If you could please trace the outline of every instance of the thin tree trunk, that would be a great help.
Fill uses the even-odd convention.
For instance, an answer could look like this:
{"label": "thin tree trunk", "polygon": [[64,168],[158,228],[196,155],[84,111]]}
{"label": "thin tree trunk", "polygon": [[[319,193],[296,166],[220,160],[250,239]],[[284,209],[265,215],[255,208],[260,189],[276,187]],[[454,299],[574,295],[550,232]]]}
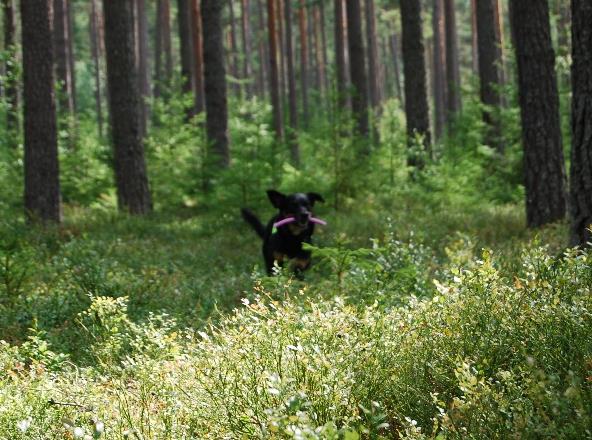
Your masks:
{"label": "thin tree trunk", "polygon": [[5,95],[8,106],[6,117],[6,124],[9,135],[7,140],[12,147],[17,147],[18,143],[19,123],[19,105],[18,82],[16,66],[17,58],[16,54],[17,50],[15,39],[16,32],[13,0],[2,0],[4,40],[4,49],[7,53],[6,67],[5,71],[6,79],[4,86]]}
{"label": "thin tree trunk", "polygon": [[523,140],[527,222],[529,227],[536,227],[564,218],[566,211],[566,183],[559,114],[559,104],[555,66],[555,57],[551,41],[548,4],[546,0],[534,0],[527,3],[522,0],[510,0],[511,23],[515,41]]}
{"label": "thin tree trunk", "polygon": [[166,86],[170,87],[171,82],[173,75],[173,64],[172,41],[171,23],[170,0],[163,0],[163,5],[161,21],[162,27],[162,41],[165,60],[165,65],[164,78]]}
{"label": "thin tree trunk", "polygon": [[459,60],[457,28],[456,23],[456,15],[454,7],[454,0],[444,0],[445,22],[446,58],[447,100],[448,124],[452,121],[454,117],[461,109],[461,101],[460,94],[461,86]]}
{"label": "thin tree trunk", "polygon": [[154,85],[154,89],[153,93],[155,97],[162,97],[163,89],[168,91],[172,76],[172,61],[171,38],[170,15],[170,7],[169,0],[158,0],[157,5],[157,13],[155,31],[155,62]]}
{"label": "thin tree trunk", "polygon": [[346,42],[345,29],[345,21],[344,12],[345,14],[344,0],[334,0],[334,21],[335,27],[334,31],[335,51],[336,73],[336,84],[338,105],[341,110],[345,110],[348,105],[347,80],[347,69],[345,55]]}
{"label": "thin tree trunk", "polygon": [[302,99],[302,107],[304,123],[305,125],[308,120],[308,113],[309,109],[308,100],[308,70],[309,62],[307,36],[307,19],[306,0],[300,0],[299,11],[299,31],[301,55],[300,56],[300,75]]}
{"label": "thin tree trunk", "polygon": [[325,4],[326,3],[322,2],[318,4],[320,17],[319,18],[320,24],[321,46],[322,57],[323,71],[323,86],[325,90],[329,90],[329,83],[327,70],[328,68],[328,58],[327,47],[328,49],[325,22]]}
{"label": "thin tree trunk", "polygon": [[100,25],[99,26],[100,15],[97,9],[97,4],[96,0],[91,0],[90,26],[91,54],[93,60],[95,89],[95,103],[97,115],[98,129],[99,136],[102,137],[104,132],[103,127],[102,89],[101,84],[101,48],[100,41],[102,36],[99,35]]}
{"label": "thin tree trunk", "polygon": [[474,74],[477,75],[479,74],[479,63],[478,56],[479,52],[478,45],[478,40],[477,17],[477,0],[471,0],[471,37],[472,69]]}
{"label": "thin tree trunk", "polygon": [[375,110],[379,105],[381,100],[380,97],[380,77],[378,63],[378,53],[376,33],[376,22],[375,15],[374,0],[365,0],[366,33],[367,37],[368,62],[369,102],[370,106]]}
{"label": "thin tree trunk", "polygon": [[356,131],[360,135],[366,138],[369,134],[368,99],[367,95],[368,85],[366,74],[365,56],[362,35],[362,30],[360,0],[346,0],[347,14],[348,38],[350,61],[350,72],[353,89],[352,104],[353,115],[356,121]]}
{"label": "thin tree trunk", "polygon": [[283,4],[284,0],[276,0],[276,5],[275,9],[276,15],[276,27],[278,46],[278,55],[277,53],[279,70],[279,81],[280,99],[282,103],[282,107],[284,105],[285,92],[288,81],[287,80],[287,68],[284,55],[285,53],[285,42],[283,16],[284,18],[283,9]]}
{"label": "thin tree trunk", "polygon": [[204,61],[204,82],[206,113],[206,126],[207,136],[214,158],[211,164],[218,168],[228,168],[230,164],[230,150],[228,130],[228,116],[226,70],[224,63],[224,53],[222,19],[223,3],[219,0],[202,0],[203,57]]}
{"label": "thin tree trunk", "polygon": [[[417,0],[400,0],[402,28],[402,48],[404,67],[405,112],[407,117],[407,132],[410,144],[413,145],[413,139],[417,136],[421,136],[425,150],[429,151],[430,142],[429,115],[427,96],[427,84],[422,29],[421,6]],[[424,164],[423,158],[410,154],[408,158],[409,165],[422,168]]]}
{"label": "thin tree trunk", "polygon": [[277,140],[283,139],[283,123],[282,110],[279,86],[279,69],[277,56],[278,52],[278,47],[276,21],[275,0],[267,0],[268,27],[269,39],[270,67],[270,86],[273,111],[273,125]]}
{"label": "thin tree trunk", "polygon": [[57,140],[56,111],[53,84],[53,56],[50,0],[27,0],[21,2],[23,66],[24,112],[24,181],[25,185],[24,198],[25,211],[29,220],[40,220],[44,222],[61,222],[61,204]]}
{"label": "thin tree trunk", "polygon": [[137,14],[137,31],[138,40],[137,44],[139,56],[138,62],[139,76],[140,99],[142,134],[146,135],[149,113],[148,100],[151,94],[150,77],[150,68],[148,48],[148,28],[146,6],[146,0],[136,0]]}
{"label": "thin tree trunk", "polygon": [[[231,63],[230,65],[231,75],[235,80],[235,81],[240,79],[240,71],[239,67],[238,54],[238,46],[236,34],[236,26],[233,0],[228,0],[228,6],[230,25],[230,44],[231,42],[230,57]],[[234,91],[237,96],[241,96],[241,87],[239,83],[235,82],[232,87]]]}
{"label": "thin tree trunk", "polygon": [[572,141],[570,195],[571,245],[589,246],[592,241],[592,120],[592,57],[592,4],[589,0],[572,0],[572,57],[573,61],[572,70],[573,97],[572,102]]}
{"label": "thin tree trunk", "polygon": [[389,40],[391,53],[391,56],[393,60],[394,73],[395,77],[395,85],[397,96],[399,100],[402,105],[404,104],[404,97],[402,91],[400,70],[400,66],[398,44],[398,39],[397,34],[393,32]]}
{"label": "thin tree trunk", "polygon": [[[177,15],[179,27],[179,31],[181,58],[181,66],[182,92],[185,94],[191,92],[193,87],[192,84],[192,40],[189,0],[178,0],[177,2],[178,8]],[[188,116],[192,116],[193,111],[191,109]]]}
{"label": "thin tree trunk", "polygon": [[[499,43],[500,59],[499,63],[500,81],[500,85],[504,85],[506,82],[506,66],[504,50],[504,31],[502,1],[500,0],[494,0],[495,2],[494,6],[495,10],[495,24],[499,37]],[[504,106],[506,105],[506,97],[502,93],[501,100],[501,105]]]}
{"label": "thin tree trunk", "polygon": [[54,57],[56,64],[56,74],[60,89],[58,95],[59,112],[63,115],[74,115],[73,81],[70,58],[69,47],[69,38],[70,40],[68,21],[68,2],[65,0],[53,0],[53,21],[54,43]]}
{"label": "thin tree trunk", "polygon": [[324,95],[325,91],[326,78],[325,77],[325,67],[323,55],[323,42],[320,5],[315,5],[312,10],[313,16],[314,37],[315,45],[317,86],[321,95]]}
{"label": "thin tree trunk", "polygon": [[260,76],[262,79],[262,83],[261,94],[264,99],[266,95],[266,88],[269,81],[270,73],[269,58],[270,60],[265,29],[266,30],[267,28],[264,15],[264,9],[263,5],[266,0],[257,0],[256,2],[258,10],[259,28],[259,40]]}
{"label": "thin tree trunk", "polygon": [[245,82],[246,80],[245,89],[247,98],[249,98],[253,95],[252,74],[250,59],[251,59],[251,34],[249,16],[250,4],[250,0],[241,0],[241,25],[242,37],[243,61],[243,75]]}
{"label": "thin tree trunk", "polygon": [[162,21],[164,0],[157,0],[155,33],[154,52],[154,88],[153,93],[155,98],[159,98],[162,92],[161,85],[161,80],[163,76],[163,30]]}
{"label": "thin tree trunk", "polygon": [[114,152],[114,164],[119,206],[121,210],[134,214],[145,214],[151,212],[152,206],[144,155],[144,147],[141,134],[140,94],[134,54],[135,46],[133,35],[133,0],[104,0],[103,5],[105,24],[105,38],[110,112],[111,130]]}
{"label": "thin tree trunk", "polygon": [[286,56],[287,60],[288,83],[289,101],[289,112],[290,134],[289,132],[291,159],[294,166],[299,167],[300,163],[300,153],[297,136],[298,122],[298,111],[294,63],[294,56],[292,34],[292,10],[291,1],[287,0],[284,7],[287,50]]}
{"label": "thin tree trunk", "polygon": [[193,58],[194,64],[193,72],[194,74],[194,86],[195,108],[196,114],[202,113],[205,109],[204,83],[203,68],[203,42],[202,21],[200,0],[191,0],[192,4],[192,27],[193,45],[192,43],[194,54]]}
{"label": "thin tree trunk", "polygon": [[502,154],[503,146],[500,122],[491,109],[498,109],[501,105],[501,99],[497,89],[501,86],[500,62],[501,57],[499,29],[495,21],[495,10],[498,0],[477,0],[477,37],[478,35],[480,90],[482,104],[488,107],[484,110],[483,119],[487,126],[486,143]]}
{"label": "thin tree trunk", "polygon": [[433,67],[434,115],[434,134],[436,139],[440,139],[443,134],[448,118],[447,110],[448,106],[447,79],[447,55],[445,41],[445,23],[444,0],[433,0],[432,24],[433,30],[433,60],[431,60]]}

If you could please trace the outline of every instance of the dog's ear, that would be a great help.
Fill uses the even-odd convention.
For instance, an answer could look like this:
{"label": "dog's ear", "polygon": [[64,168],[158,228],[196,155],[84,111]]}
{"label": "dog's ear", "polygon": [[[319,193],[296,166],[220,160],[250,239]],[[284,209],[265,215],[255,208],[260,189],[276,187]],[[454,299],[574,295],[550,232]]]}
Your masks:
{"label": "dog's ear", "polygon": [[286,199],[285,195],[275,190],[267,190],[267,194],[269,199],[274,207],[278,209],[282,208]]}
{"label": "dog's ear", "polygon": [[306,194],[312,206],[313,204],[313,207],[316,201],[322,202],[325,202],[324,198],[319,194],[314,192],[310,192]]}

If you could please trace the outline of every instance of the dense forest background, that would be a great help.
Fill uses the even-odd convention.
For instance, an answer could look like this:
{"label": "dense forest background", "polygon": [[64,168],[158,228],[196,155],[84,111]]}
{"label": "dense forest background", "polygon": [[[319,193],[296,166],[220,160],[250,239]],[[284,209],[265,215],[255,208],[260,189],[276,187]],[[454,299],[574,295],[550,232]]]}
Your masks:
{"label": "dense forest background", "polygon": [[[0,438],[290,438],[305,439],[414,438],[586,438],[592,436],[592,328],[590,244],[592,212],[592,3],[582,0],[1,0],[0,132]],[[329,222],[315,233],[313,265],[304,280],[294,279],[289,269],[264,277],[259,240],[240,217],[239,208],[250,207],[266,219],[274,212],[264,192],[268,189],[322,193],[326,203],[315,206],[315,213]]]}

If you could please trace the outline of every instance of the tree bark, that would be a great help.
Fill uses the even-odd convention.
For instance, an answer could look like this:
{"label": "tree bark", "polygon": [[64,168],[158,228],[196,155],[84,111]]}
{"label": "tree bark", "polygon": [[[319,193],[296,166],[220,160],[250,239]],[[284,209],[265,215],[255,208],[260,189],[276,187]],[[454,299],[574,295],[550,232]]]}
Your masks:
{"label": "tree bark", "polygon": [[[234,10],[233,0],[228,0],[228,7],[230,26],[230,40],[231,46],[230,51],[230,55],[231,65],[230,63],[231,76],[236,80],[240,80],[240,73],[238,58],[238,48],[235,17]],[[235,82],[232,87],[234,90],[237,96],[241,96],[241,86]]]}
{"label": "tree bark", "polygon": [[218,168],[228,168],[230,164],[230,150],[228,130],[228,117],[227,94],[226,71],[224,63],[224,53],[222,19],[223,3],[219,0],[202,0],[203,57],[204,61],[204,82],[206,113],[206,126],[207,136],[214,158],[211,164]]}
{"label": "tree bark", "polygon": [[[522,0],[511,0],[510,5],[511,23],[515,40],[515,46],[518,72],[519,96],[522,124],[522,136],[524,151],[524,171],[525,177],[527,222],[529,227],[537,227],[564,218],[566,211],[566,183],[559,114],[559,105],[555,67],[555,57],[551,40],[548,5],[546,0],[534,0],[527,3]],[[481,27],[479,33],[481,38]]]}
{"label": "tree bark", "polygon": [[137,22],[137,35],[138,39],[137,44],[139,57],[138,60],[140,100],[141,118],[141,124],[142,134],[146,136],[148,116],[149,115],[148,100],[151,96],[150,75],[150,68],[148,46],[148,28],[146,6],[146,0],[136,0]]}
{"label": "tree bark", "polygon": [[309,62],[307,33],[307,19],[306,0],[300,0],[299,11],[299,26],[300,48],[301,52],[300,57],[300,75],[302,99],[302,111],[305,124],[308,119],[308,112],[309,108],[308,99],[308,82]]}
{"label": "tree bark", "polygon": [[269,52],[267,43],[266,32],[267,27],[265,22],[264,11],[262,0],[257,0],[256,2],[258,10],[259,30],[259,40],[258,44],[259,48],[259,64],[261,83],[261,94],[264,99],[266,95],[266,87],[269,81],[270,72],[269,74],[270,67],[269,64]]}
{"label": "tree bark", "polygon": [[458,47],[458,41],[456,21],[456,15],[454,7],[454,0],[444,0],[445,22],[446,55],[447,101],[447,109],[448,115],[447,119],[450,124],[454,117],[461,109],[461,101],[460,94],[461,86]]}
{"label": "tree bark", "polygon": [[[191,92],[193,88],[192,81],[192,37],[190,14],[189,0],[178,0],[177,2],[178,8],[177,15],[179,27],[180,48],[181,56],[181,66],[182,92],[186,94]],[[192,116],[193,111],[189,111],[189,116]]]}
{"label": "tree bark", "polygon": [[323,41],[323,33],[321,15],[320,5],[315,5],[312,10],[313,16],[313,22],[314,34],[317,78],[317,84],[318,90],[321,95],[325,94],[326,77],[325,68],[325,62],[323,52],[324,52]]}
{"label": "tree bark", "polygon": [[273,125],[275,133],[277,139],[283,139],[283,122],[281,102],[279,86],[279,69],[277,56],[278,52],[278,47],[276,21],[275,0],[267,0],[268,27],[269,39],[270,67],[270,87],[273,111]]}
{"label": "tree bark", "polygon": [[479,73],[478,47],[477,12],[477,0],[471,0],[471,49],[472,59],[471,57],[472,65],[473,74],[478,75]]}
{"label": "tree bark", "polygon": [[249,16],[250,18],[250,0],[241,0],[241,22],[242,46],[244,59],[243,60],[243,76],[246,81],[245,87],[246,95],[249,99],[253,95],[252,72],[250,60],[251,58],[251,34]]}
{"label": "tree bark", "polygon": [[325,7],[325,3],[321,2],[318,6],[319,10],[320,36],[321,34],[321,47],[323,70],[323,86],[325,90],[329,90],[329,83],[327,70],[328,68],[328,55],[327,50],[328,50],[326,30]]}
{"label": "tree bark", "polygon": [[98,132],[100,137],[102,137],[104,132],[103,127],[102,89],[101,82],[101,46],[100,42],[102,38],[100,31],[101,27],[99,23],[100,17],[99,13],[98,13],[96,0],[91,0],[91,9],[89,21],[90,25],[91,56],[93,60],[95,91],[94,95],[95,99],[95,105],[97,114]]}
{"label": "tree bark", "polygon": [[[417,134],[422,137],[424,150],[429,151],[430,142],[429,115],[427,96],[427,84],[422,27],[421,8],[418,0],[400,0],[402,27],[402,48],[404,67],[405,112],[407,119],[407,132],[410,145]],[[423,159],[412,154],[408,158],[409,165],[422,168],[424,164]]]}
{"label": "tree bark", "polygon": [[572,26],[572,92],[572,141],[570,187],[571,245],[589,246],[592,241],[592,178],[592,32],[592,3],[587,0],[572,0],[571,4],[573,21]]}
{"label": "tree bark", "polygon": [[4,49],[7,53],[5,73],[6,79],[4,84],[6,101],[8,105],[6,117],[6,124],[9,135],[7,139],[11,146],[16,148],[18,144],[19,122],[19,105],[18,82],[16,66],[17,60],[16,54],[17,50],[15,39],[16,31],[15,26],[14,5],[13,0],[2,0],[4,40]]}
{"label": "tree bark", "polygon": [[24,165],[25,183],[24,202],[26,215],[31,221],[61,222],[61,204],[57,140],[56,111],[53,85],[53,56],[50,0],[27,0],[21,2],[24,101]]}
{"label": "tree bark", "polygon": [[348,105],[347,78],[347,69],[345,55],[346,40],[345,29],[345,13],[344,0],[334,0],[334,21],[335,27],[334,31],[335,51],[336,73],[336,86],[338,105],[341,110],[345,110]]}
{"label": "tree bark", "polygon": [[200,0],[191,0],[192,19],[193,55],[194,66],[193,70],[194,76],[194,88],[195,110],[196,114],[202,113],[205,109],[204,83],[203,62],[203,40],[202,21]]}
{"label": "tree bark", "polygon": [[162,40],[165,62],[165,68],[164,75],[165,75],[165,85],[170,86],[171,80],[173,76],[173,64],[172,43],[171,20],[170,5],[169,0],[162,0],[163,4],[161,21],[162,25]]}
{"label": "tree bark", "polygon": [[389,40],[389,44],[391,53],[391,56],[393,60],[393,64],[395,79],[395,86],[398,98],[401,104],[404,105],[404,97],[402,92],[402,88],[401,84],[399,60],[398,39],[397,34],[393,32]]}
{"label": "tree bark", "polygon": [[362,35],[362,30],[360,0],[346,0],[348,36],[348,41],[350,60],[350,72],[353,89],[352,104],[353,113],[356,123],[356,131],[360,135],[366,138],[369,134],[368,99],[367,93],[368,87],[368,83],[366,75],[366,69],[365,56]]}
{"label": "tree bark", "polygon": [[135,46],[133,36],[133,0],[104,0],[103,7],[105,26],[105,37],[110,113],[111,131],[114,153],[115,178],[118,192],[118,203],[121,210],[134,214],[148,214],[152,208],[144,155],[144,148],[141,133],[140,95],[138,77],[134,55]]}
{"label": "tree bark", "polygon": [[442,137],[447,121],[448,95],[448,89],[447,72],[446,68],[447,64],[447,55],[445,41],[445,25],[444,0],[433,0],[432,22],[433,34],[433,74],[434,108],[434,132],[436,140]]}
{"label": "tree bark", "polygon": [[298,125],[298,111],[294,63],[294,56],[292,38],[292,8],[291,1],[287,0],[284,7],[287,50],[286,56],[287,60],[289,111],[290,134],[289,132],[291,159],[295,167],[300,167],[300,152],[297,135]]}
{"label": "tree bark", "polygon": [[74,115],[74,100],[73,79],[70,59],[71,55],[69,51],[69,41],[68,11],[69,5],[66,0],[53,0],[53,24],[55,71],[59,85],[58,101],[60,114],[65,115]]}
{"label": "tree bark", "polygon": [[367,37],[368,64],[369,102],[370,106],[375,110],[380,104],[380,71],[378,65],[378,50],[376,32],[376,22],[375,15],[374,0],[365,0],[366,35]]}

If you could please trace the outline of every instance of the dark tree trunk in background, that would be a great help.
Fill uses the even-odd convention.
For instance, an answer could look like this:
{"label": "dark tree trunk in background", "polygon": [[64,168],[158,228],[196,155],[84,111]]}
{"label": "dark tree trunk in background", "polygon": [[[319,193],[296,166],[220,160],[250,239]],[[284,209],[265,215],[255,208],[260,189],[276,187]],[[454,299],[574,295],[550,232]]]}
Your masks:
{"label": "dark tree trunk in background", "polygon": [[193,68],[194,78],[194,88],[195,110],[196,114],[202,113],[205,109],[203,62],[203,42],[202,21],[200,0],[191,0],[192,4],[191,6],[192,16],[193,58],[194,64]]}
{"label": "dark tree trunk in background", "polygon": [[345,13],[344,0],[334,0],[334,23],[335,27],[334,31],[335,51],[336,73],[336,89],[339,108],[345,110],[348,104],[347,81],[347,69],[345,55],[346,42],[345,27]]}
{"label": "dark tree trunk in background", "polygon": [[134,214],[145,214],[151,211],[152,207],[144,156],[144,147],[141,134],[140,94],[134,54],[135,46],[133,36],[133,0],[104,0],[103,4],[105,24],[105,37],[111,130],[114,153],[114,164],[119,206],[121,210]]}
{"label": "dark tree trunk in background", "polygon": [[592,242],[592,234],[589,229],[592,228],[592,25],[592,3],[588,0],[572,0],[572,15],[573,19],[572,30],[572,79],[573,87],[572,110],[572,140],[570,194],[571,236],[571,245],[585,245]]}
{"label": "dark tree trunk in background", "polygon": [[283,139],[283,122],[281,100],[279,86],[279,69],[277,56],[278,52],[278,47],[276,21],[275,0],[267,0],[268,27],[269,39],[270,67],[270,87],[273,112],[273,126],[277,139]]}
{"label": "dark tree trunk in background", "polygon": [[226,71],[224,63],[224,53],[222,19],[223,3],[219,0],[202,0],[203,57],[204,61],[204,82],[206,113],[206,126],[207,136],[214,158],[211,163],[214,167],[227,168],[230,164],[230,149],[228,131],[228,117]]}
{"label": "dark tree trunk in background", "polygon": [[328,65],[328,49],[326,28],[325,7],[325,3],[321,2],[318,6],[320,15],[319,18],[320,25],[321,43],[321,48],[323,68],[323,86],[325,90],[329,90]]}
{"label": "dark tree trunk in background", "polygon": [[159,98],[162,94],[163,88],[167,90],[170,86],[170,82],[172,77],[172,62],[171,39],[170,14],[170,7],[169,0],[158,0],[157,5],[157,11],[155,31],[155,61],[154,84],[154,96]]}
{"label": "dark tree trunk in background", "polygon": [[482,103],[489,108],[484,111],[483,118],[487,126],[485,142],[499,152],[503,153],[503,146],[500,122],[494,113],[501,105],[501,99],[497,89],[501,84],[501,44],[499,32],[499,28],[496,24],[495,16],[497,5],[497,0],[476,0],[477,14],[478,58],[479,63],[480,93]]}
{"label": "dark tree trunk in background", "polygon": [[165,66],[164,77],[166,85],[169,87],[173,76],[173,64],[172,41],[171,21],[170,0],[163,0],[163,5],[161,21],[162,29],[162,41],[165,60]]}
{"label": "dark tree trunk in background", "polygon": [[75,39],[74,28],[74,23],[73,2],[67,2],[66,15],[67,20],[68,36],[68,54],[69,68],[71,77],[72,87],[72,97],[74,112],[77,108],[76,83],[75,57],[74,44]]}
{"label": "dark tree trunk in background", "polygon": [[398,41],[397,34],[393,33],[389,40],[390,51],[393,62],[395,86],[397,94],[399,100],[402,105],[404,104],[404,100],[401,83],[400,72],[399,52],[398,47]]}
{"label": "dark tree trunk in background", "polygon": [[153,93],[156,98],[160,97],[162,92],[161,85],[163,74],[163,35],[162,22],[163,8],[164,0],[157,0],[155,33],[154,52],[154,61],[155,65],[154,70],[154,89]]}
{"label": "dark tree trunk in background", "polygon": [[269,63],[269,53],[267,41],[267,28],[264,15],[264,0],[256,0],[259,25],[258,35],[259,59],[260,76],[262,80],[261,87],[261,94],[264,99],[266,95],[266,89],[269,79],[270,74],[269,72],[270,68]]}
{"label": "dark tree trunk in background", "polygon": [[375,110],[380,104],[381,99],[380,94],[380,84],[381,80],[380,75],[380,70],[378,64],[378,49],[376,31],[376,20],[375,15],[374,0],[365,0],[366,35],[367,37],[368,64],[368,86],[369,104]]}
{"label": "dark tree trunk in background", "polygon": [[[192,38],[190,14],[190,0],[177,0],[177,5],[178,9],[177,14],[179,30],[181,61],[182,93],[190,93],[192,90]],[[188,116],[192,116],[192,111],[190,111]]]}
{"label": "dark tree trunk in background", "polygon": [[[402,28],[402,48],[404,67],[405,110],[407,121],[407,133],[410,141],[417,135],[422,136],[424,149],[429,150],[430,143],[429,114],[427,96],[426,70],[422,29],[421,8],[420,3],[416,0],[400,0]],[[423,160],[411,154],[408,159],[408,163],[412,166],[423,167]]]}
{"label": "dark tree trunk in background", "polygon": [[314,35],[317,77],[317,87],[321,95],[324,95],[325,91],[326,80],[325,65],[323,41],[322,17],[321,14],[320,5],[315,5],[312,10],[313,16]]}
{"label": "dark tree trunk in background", "polygon": [[91,56],[93,60],[95,91],[94,96],[97,115],[98,128],[99,136],[103,137],[103,119],[102,96],[101,73],[101,61],[102,55],[101,47],[102,35],[99,34],[102,27],[99,22],[100,16],[97,6],[97,0],[91,0],[91,9],[89,21],[90,23],[90,38]]}
{"label": "dark tree trunk in background", "polygon": [[23,0],[21,4],[23,63],[24,112],[24,161],[25,187],[24,198],[26,214],[29,219],[53,222],[61,221],[60,193],[55,100],[54,101],[53,58],[50,0]]}
{"label": "dark tree trunk in background", "polygon": [[[236,26],[234,10],[233,0],[228,0],[228,9],[230,25],[230,41],[231,45],[230,52],[230,57],[231,63],[229,67],[231,71],[231,76],[236,80],[238,80],[240,76],[239,73],[238,48]],[[232,88],[239,97],[241,93],[241,87],[238,83],[234,83]]]}
{"label": "dark tree trunk in background", "polygon": [[141,111],[142,133],[144,136],[146,134],[148,117],[149,113],[148,100],[151,96],[150,73],[150,69],[148,43],[148,23],[146,7],[146,0],[136,0],[137,12],[137,18],[138,40],[137,44],[139,56],[138,63],[139,85],[141,97],[140,103]]}
{"label": "dark tree trunk in background", "polygon": [[59,86],[58,101],[60,114],[65,115],[73,115],[75,110],[74,107],[74,88],[70,57],[71,57],[69,41],[71,37],[69,34],[69,13],[68,15],[69,4],[67,0],[53,0],[53,25],[54,47],[54,56],[56,67],[56,75]]}
{"label": "dark tree trunk in background", "polygon": [[285,45],[283,4],[284,0],[275,0],[275,6],[276,20],[275,18],[276,27],[278,50],[277,56],[279,69],[279,81],[280,99],[282,103],[282,107],[284,105],[285,93],[288,81],[287,80],[287,68],[285,56],[286,47]]}
{"label": "dark tree trunk in background", "polygon": [[300,47],[301,51],[300,58],[300,75],[302,99],[302,108],[304,123],[308,120],[308,70],[309,63],[308,46],[308,42],[307,37],[308,33],[307,28],[307,17],[306,0],[300,0],[299,11],[299,27]]}
{"label": "dark tree trunk in background", "polygon": [[446,69],[447,63],[445,39],[445,27],[444,0],[433,0],[432,22],[433,34],[433,77],[434,103],[434,135],[437,140],[443,135],[447,120],[448,97],[447,90],[447,73]]}
{"label": "dark tree trunk in background", "polygon": [[284,14],[286,35],[287,54],[286,52],[287,61],[289,113],[290,131],[289,135],[291,158],[293,164],[298,168],[300,164],[300,154],[297,136],[298,122],[298,112],[296,87],[292,33],[292,9],[291,0],[285,2]]}
{"label": "dark tree trunk in background", "polygon": [[471,56],[473,74],[478,75],[479,73],[478,47],[477,22],[477,0],[471,0],[471,50],[472,58]]}
{"label": "dark tree trunk in background", "polygon": [[456,20],[456,15],[454,7],[454,0],[444,0],[445,20],[446,59],[447,96],[447,102],[448,122],[451,122],[453,118],[461,109],[460,87],[461,88],[458,43]]}
{"label": "dark tree trunk in background", "polygon": [[8,141],[13,147],[17,147],[17,138],[19,131],[19,122],[18,113],[19,111],[18,78],[16,78],[16,55],[17,51],[15,39],[16,31],[15,27],[14,0],[2,0],[4,41],[4,49],[7,53],[6,68],[5,72],[6,78],[4,86],[5,95],[8,106],[6,118],[7,130],[10,133]]}
{"label": "dark tree trunk in background", "polygon": [[253,94],[252,73],[250,60],[252,55],[251,52],[251,34],[249,16],[250,18],[250,0],[241,0],[241,25],[243,58],[243,76],[246,81],[245,89],[247,98],[250,98]]}
{"label": "dark tree trunk in background", "polygon": [[548,4],[546,0],[534,0],[527,2],[520,0],[511,0],[510,5],[511,23],[514,37],[518,72],[519,98],[521,112],[525,178],[527,223],[529,227],[537,227],[564,218],[566,211],[566,180],[560,126],[559,105],[555,67],[555,57],[551,41]]}
{"label": "dark tree trunk in background", "polygon": [[346,0],[348,37],[348,43],[350,59],[350,72],[353,89],[352,104],[352,109],[356,124],[356,131],[360,135],[366,138],[369,134],[368,99],[367,95],[368,85],[366,74],[366,67],[362,31],[360,0]]}

